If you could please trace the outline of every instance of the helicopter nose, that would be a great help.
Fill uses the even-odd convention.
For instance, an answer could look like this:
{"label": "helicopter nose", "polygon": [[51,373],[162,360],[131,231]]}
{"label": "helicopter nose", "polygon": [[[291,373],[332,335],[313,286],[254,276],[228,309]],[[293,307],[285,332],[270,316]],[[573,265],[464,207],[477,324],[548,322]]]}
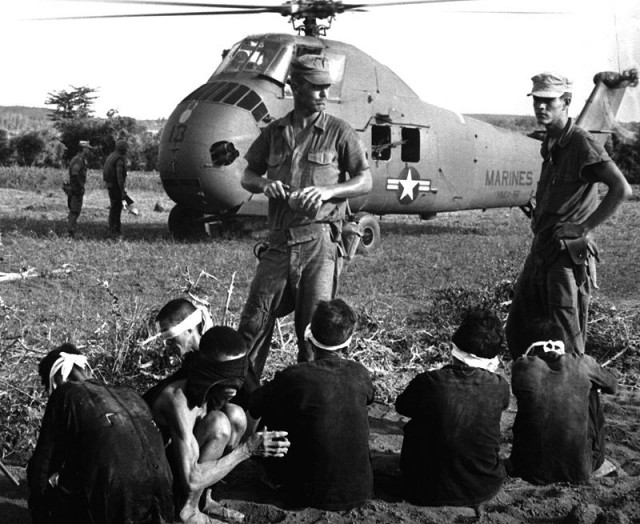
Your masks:
{"label": "helicopter nose", "polygon": [[206,213],[218,214],[231,212],[247,200],[250,194],[242,188],[240,183],[246,164],[243,155],[260,132],[254,114],[240,107],[200,100],[186,100],[176,108],[168,121],[162,136],[159,163],[160,176],[166,192],[177,204]]}

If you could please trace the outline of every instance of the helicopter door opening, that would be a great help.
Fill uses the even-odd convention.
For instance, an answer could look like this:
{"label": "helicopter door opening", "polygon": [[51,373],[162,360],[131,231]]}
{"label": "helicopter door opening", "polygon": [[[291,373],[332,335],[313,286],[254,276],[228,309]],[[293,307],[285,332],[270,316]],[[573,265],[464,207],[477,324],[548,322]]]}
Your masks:
{"label": "helicopter door opening", "polygon": [[406,128],[402,127],[401,132],[402,145],[401,152],[401,160],[404,162],[410,162],[415,163],[420,161],[420,130],[417,128]]}
{"label": "helicopter door opening", "polygon": [[371,152],[372,158],[377,161],[381,160],[386,161],[390,160],[391,156],[392,143],[391,142],[391,126],[372,125],[371,130],[371,145],[372,143]]}

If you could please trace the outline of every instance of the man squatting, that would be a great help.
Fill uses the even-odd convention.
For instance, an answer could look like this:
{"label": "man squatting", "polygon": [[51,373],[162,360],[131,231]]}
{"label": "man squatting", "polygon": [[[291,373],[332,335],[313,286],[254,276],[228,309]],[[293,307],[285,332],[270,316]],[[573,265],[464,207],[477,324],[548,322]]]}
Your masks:
{"label": "man squatting", "polygon": [[[192,524],[203,524],[217,522],[208,516],[213,515],[232,520],[241,520],[241,515],[222,506],[211,497],[210,487],[223,478],[240,463],[252,456],[281,457],[286,454],[289,444],[284,431],[267,431],[246,435],[247,421],[244,410],[230,401],[241,387],[246,376],[248,363],[244,341],[234,329],[224,326],[214,326],[200,335],[200,326],[205,326],[208,320],[201,310],[177,300],[166,305],[157,316],[163,338],[174,339],[178,349],[184,357],[182,366],[172,375],[161,381],[144,395],[167,445],[167,452],[174,478],[174,491],[176,508],[181,522]],[[194,350],[192,342],[199,337],[198,349]]]}

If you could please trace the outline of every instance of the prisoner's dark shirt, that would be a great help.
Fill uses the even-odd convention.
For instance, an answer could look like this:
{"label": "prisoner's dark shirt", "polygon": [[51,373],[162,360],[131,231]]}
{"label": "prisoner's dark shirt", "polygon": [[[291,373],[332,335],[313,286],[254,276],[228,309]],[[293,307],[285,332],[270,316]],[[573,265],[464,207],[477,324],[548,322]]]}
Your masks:
{"label": "prisoner's dark shirt", "polygon": [[399,413],[412,419],[405,425],[401,461],[401,467],[406,499],[415,504],[433,506],[472,506],[488,500],[500,490],[505,476],[504,468],[499,457],[501,412],[508,407],[510,395],[509,386],[505,378],[498,374],[464,365],[452,364],[439,369],[423,373],[414,378],[403,393],[396,399],[396,408]]}
{"label": "prisoner's dark shirt", "polygon": [[335,511],[345,510],[359,505],[372,497],[373,479],[368,441],[369,431],[367,405],[373,401],[373,387],[368,371],[361,364],[337,356],[291,366],[276,374],[273,380],[254,392],[250,400],[249,411],[254,418],[262,417],[268,429],[287,430],[291,446],[286,456],[273,464],[282,469],[285,486],[293,504]]}
{"label": "prisoner's dark shirt", "polygon": [[38,441],[27,470],[30,493],[30,505],[37,523],[48,521],[41,519],[46,499],[53,491],[49,488],[48,479],[53,473],[59,472],[59,486],[74,494],[78,507],[72,509],[77,519],[69,522],[104,524],[136,524],[161,522],[161,517],[169,521],[173,520],[172,475],[165,455],[161,434],[153,422],[149,408],[139,395],[129,388],[108,386],[96,379],[80,382],[68,381],[53,392],[47,405]]}
{"label": "prisoner's dark shirt", "polygon": [[517,400],[517,412],[513,428],[514,438],[511,460],[516,474],[527,481],[538,484],[564,481],[577,483],[588,481],[594,468],[592,460],[594,432],[590,426],[589,407],[591,388],[599,388],[608,393],[614,393],[617,387],[617,380],[613,373],[601,367],[592,357],[582,354],[568,354],[551,363],[536,356],[522,356],[514,362],[512,372],[512,388]]}

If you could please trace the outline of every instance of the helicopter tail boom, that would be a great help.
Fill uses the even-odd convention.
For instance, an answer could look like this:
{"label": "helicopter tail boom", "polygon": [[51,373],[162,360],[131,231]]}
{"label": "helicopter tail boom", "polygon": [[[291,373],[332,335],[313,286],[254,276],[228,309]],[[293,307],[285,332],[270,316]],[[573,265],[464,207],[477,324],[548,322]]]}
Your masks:
{"label": "helicopter tail boom", "polygon": [[600,142],[604,143],[615,126],[616,116],[627,88],[638,86],[638,69],[630,69],[622,73],[610,72],[602,72],[595,75],[594,80],[595,87],[580,114],[577,120],[576,124],[594,134]]}

